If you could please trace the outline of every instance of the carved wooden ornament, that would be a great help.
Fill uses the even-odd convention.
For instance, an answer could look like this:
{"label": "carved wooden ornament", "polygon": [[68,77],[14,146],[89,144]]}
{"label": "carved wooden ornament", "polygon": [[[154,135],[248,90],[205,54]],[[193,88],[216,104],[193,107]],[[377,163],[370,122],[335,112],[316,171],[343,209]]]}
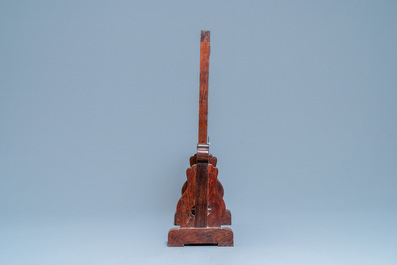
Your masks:
{"label": "carved wooden ornament", "polygon": [[223,225],[231,225],[231,215],[230,211],[226,209],[223,197],[224,191],[222,185],[218,179],[218,169],[216,168],[217,158],[209,154],[209,146],[207,132],[208,102],[208,86],[209,66],[210,44],[210,31],[201,31],[200,56],[200,73],[199,118],[199,131],[197,148],[197,152],[194,156],[190,157],[190,168],[186,170],[187,179],[182,188],[182,195],[178,202],[174,220],[175,225],[179,225],[181,227],[171,229],[168,234],[168,246],[179,246],[201,244],[211,244],[221,246],[233,246],[233,233],[231,229],[220,227]]}

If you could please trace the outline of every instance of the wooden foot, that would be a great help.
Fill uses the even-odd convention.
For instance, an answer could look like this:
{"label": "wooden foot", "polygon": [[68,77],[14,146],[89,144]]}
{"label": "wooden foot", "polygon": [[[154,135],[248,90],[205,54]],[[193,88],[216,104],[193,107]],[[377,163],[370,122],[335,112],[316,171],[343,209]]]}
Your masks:
{"label": "wooden foot", "polygon": [[229,228],[174,228],[169,231],[168,236],[168,247],[182,247],[188,244],[212,244],[220,246],[233,246],[233,231]]}

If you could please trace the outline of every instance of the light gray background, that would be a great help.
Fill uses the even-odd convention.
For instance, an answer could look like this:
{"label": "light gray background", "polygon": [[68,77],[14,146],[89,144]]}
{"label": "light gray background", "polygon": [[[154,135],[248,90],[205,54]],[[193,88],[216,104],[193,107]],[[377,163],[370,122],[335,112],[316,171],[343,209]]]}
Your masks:
{"label": "light gray background", "polygon": [[[0,264],[197,264],[203,262],[210,264],[370,264],[397,264],[397,258],[397,106],[397,5],[394,1],[38,1],[0,1]],[[233,216],[235,248],[198,247],[166,248],[167,230],[173,227],[173,216],[188,165],[188,159],[195,151],[197,140],[198,106],[199,46],[201,29],[211,29],[209,132],[211,143],[210,151],[219,158],[219,177],[225,187],[225,201]]]}

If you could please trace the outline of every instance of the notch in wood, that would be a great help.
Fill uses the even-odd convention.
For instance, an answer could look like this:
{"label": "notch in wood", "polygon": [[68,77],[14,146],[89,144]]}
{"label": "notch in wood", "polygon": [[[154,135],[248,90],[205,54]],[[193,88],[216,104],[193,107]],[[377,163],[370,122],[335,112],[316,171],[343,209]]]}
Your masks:
{"label": "notch in wood", "polygon": [[207,41],[205,42],[210,42],[210,31],[206,30],[202,30],[201,33],[201,42]]}

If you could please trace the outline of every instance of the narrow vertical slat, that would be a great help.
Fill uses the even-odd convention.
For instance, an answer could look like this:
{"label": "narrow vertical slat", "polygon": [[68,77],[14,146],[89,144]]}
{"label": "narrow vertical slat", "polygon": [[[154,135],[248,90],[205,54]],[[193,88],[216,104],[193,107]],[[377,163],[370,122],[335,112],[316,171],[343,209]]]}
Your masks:
{"label": "narrow vertical slat", "polygon": [[199,139],[198,143],[207,143],[207,128],[208,106],[208,89],[209,67],[210,45],[210,31],[201,31],[200,56],[200,75],[199,110]]}
{"label": "narrow vertical slat", "polygon": [[207,222],[208,200],[208,163],[202,162],[198,162],[196,165],[197,174],[196,183],[196,195],[195,218],[195,227],[207,227]]}

